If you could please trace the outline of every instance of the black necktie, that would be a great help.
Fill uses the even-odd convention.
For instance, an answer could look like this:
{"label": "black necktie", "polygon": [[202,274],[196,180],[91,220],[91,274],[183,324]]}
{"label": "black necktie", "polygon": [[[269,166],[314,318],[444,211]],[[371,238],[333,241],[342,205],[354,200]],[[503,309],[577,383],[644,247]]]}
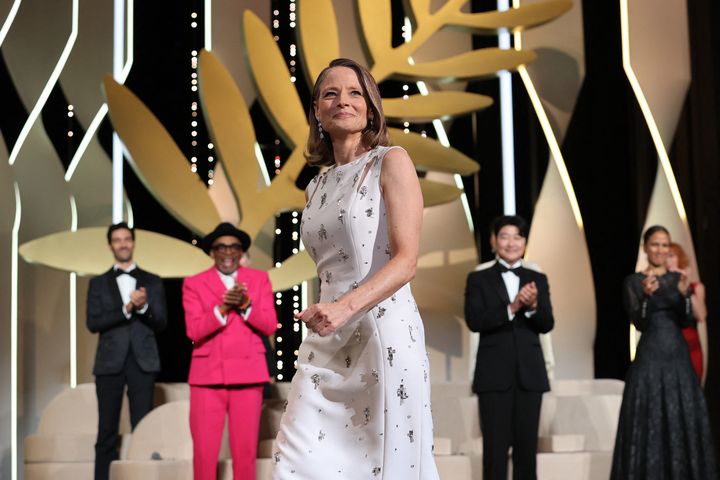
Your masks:
{"label": "black necktie", "polygon": [[512,268],[509,268],[499,262],[497,262],[495,266],[496,266],[497,271],[502,274],[502,273],[509,272],[519,277],[519,270],[520,266]]}

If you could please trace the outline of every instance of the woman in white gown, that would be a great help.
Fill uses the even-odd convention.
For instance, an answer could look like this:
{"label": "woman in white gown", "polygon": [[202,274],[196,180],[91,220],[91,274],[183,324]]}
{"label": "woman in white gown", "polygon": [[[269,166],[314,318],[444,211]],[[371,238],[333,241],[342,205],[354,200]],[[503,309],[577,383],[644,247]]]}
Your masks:
{"label": "woman in white gown", "polygon": [[415,275],[423,206],[419,183],[412,161],[403,149],[390,147],[377,84],[368,71],[352,60],[336,59],[318,77],[313,92],[313,104],[309,111],[310,133],[305,156],[310,164],[331,167],[311,181],[306,190],[307,204],[302,214],[301,234],[305,246],[316,263],[321,286],[320,301],[295,316],[305,322],[310,332],[301,346],[295,373],[274,451],[274,479],[338,479],[437,480],[438,475],[432,451],[433,440],[428,363],[422,322],[408,283]]}

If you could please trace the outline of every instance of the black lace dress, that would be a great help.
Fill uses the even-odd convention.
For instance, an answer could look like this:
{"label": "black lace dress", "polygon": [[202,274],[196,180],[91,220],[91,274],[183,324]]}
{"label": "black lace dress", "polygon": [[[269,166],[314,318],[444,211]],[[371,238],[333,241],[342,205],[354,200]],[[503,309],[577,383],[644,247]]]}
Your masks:
{"label": "black lace dress", "polygon": [[645,298],[641,282],[646,276],[640,272],[626,278],[624,285],[625,308],[636,328],[642,332],[635,360],[628,371],[619,419],[611,476],[612,480],[670,479],[675,480],[696,480],[717,479],[717,474],[713,443],[704,396],[698,378],[693,369],[688,348],[680,329],[694,322],[689,297],[682,296],[677,287],[680,274],[669,272],[658,278],[660,287],[651,297]]}

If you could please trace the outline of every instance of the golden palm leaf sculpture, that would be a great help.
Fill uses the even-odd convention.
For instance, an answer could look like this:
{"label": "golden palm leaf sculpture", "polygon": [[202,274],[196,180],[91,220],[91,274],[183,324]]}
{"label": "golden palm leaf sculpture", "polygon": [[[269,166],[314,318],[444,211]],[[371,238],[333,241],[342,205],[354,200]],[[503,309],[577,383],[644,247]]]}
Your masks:
{"label": "golden palm leaf sculpture", "polygon": [[[305,163],[302,152],[309,131],[305,111],[277,43],[266,25],[251,10],[245,10],[242,27],[250,72],[262,106],[276,131],[291,151],[290,156],[269,185],[262,184],[255,154],[256,137],[247,104],[232,77],[216,57],[207,51],[200,52],[199,87],[202,111],[219,157],[214,184],[210,189],[187,167],[189,163],[155,115],[126,87],[106,76],[104,86],[112,123],[131,156],[131,164],[142,182],[163,206],[189,229],[202,236],[220,221],[239,217],[239,226],[256,239],[265,223],[279,212],[304,208],[304,193],[294,185]],[[553,20],[569,9],[572,2],[563,0],[548,1],[507,11],[470,14],[460,11],[467,0],[450,0],[431,14],[428,0],[406,0],[405,7],[415,29],[411,40],[397,47],[392,48],[390,0],[356,0],[356,14],[371,72],[379,82],[388,79],[441,82],[477,79],[492,75],[501,70],[511,70],[536,58],[534,52],[493,49],[474,50],[437,61],[415,63],[411,56],[440,29],[453,28],[477,34],[496,34],[500,29],[515,30],[529,28]],[[27,260],[78,273],[95,274],[102,272],[110,262],[102,228],[87,228],[40,238],[26,244],[21,251]],[[331,0],[301,0],[299,4],[299,43],[309,81],[332,59],[340,56],[336,17]],[[424,122],[467,114],[491,106],[492,99],[469,92],[439,92],[382,100],[387,118],[398,121]],[[446,148],[434,139],[390,128],[392,141],[406,149],[420,171],[468,175],[478,171],[478,164],[454,148]],[[191,275],[210,262],[199,249],[187,248],[178,240],[154,233],[152,241],[138,242],[138,255],[148,259],[142,264],[165,276]],[[283,290],[315,276],[314,265],[306,253],[301,251],[270,272],[275,290]],[[458,200],[463,191],[451,185],[420,179],[426,207]],[[56,258],[58,240],[65,245],[62,259]],[[86,261],[91,250],[93,262]],[[154,257],[166,259],[152,263]]]}

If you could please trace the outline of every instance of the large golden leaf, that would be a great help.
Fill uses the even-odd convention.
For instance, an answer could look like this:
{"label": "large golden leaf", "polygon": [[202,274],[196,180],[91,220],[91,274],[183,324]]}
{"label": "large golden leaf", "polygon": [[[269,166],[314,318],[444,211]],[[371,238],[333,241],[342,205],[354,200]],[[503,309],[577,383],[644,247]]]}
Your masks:
{"label": "large golden leaf", "polygon": [[[109,269],[115,262],[107,244],[106,235],[107,227],[89,227],[72,232],[66,231],[37,238],[20,246],[20,253],[26,261],[69,272],[75,272],[80,275],[98,275]],[[142,268],[167,278],[183,277],[197,273],[208,268],[212,263],[209,257],[200,249],[180,240],[154,232],[136,229],[136,246],[133,258]]]}
{"label": "large golden leaf", "polygon": [[304,144],[307,136],[308,128],[305,112],[290,77],[285,61],[271,33],[261,20],[251,10],[245,10],[243,17],[243,32],[248,60],[251,68],[252,77],[262,103],[275,127],[277,132],[290,147]]}
{"label": "large golden leaf", "polygon": [[476,79],[495,75],[502,70],[515,70],[518,66],[531,62],[536,58],[536,54],[531,51],[504,50],[497,48],[487,48],[467,52],[440,60],[411,64],[398,64],[394,70],[395,77],[416,81],[426,79],[431,79],[448,82],[452,81]]}
{"label": "large golden leaf", "polygon": [[299,4],[298,19],[299,31],[298,38],[304,61],[304,69],[308,82],[311,86],[322,70],[334,59],[340,57],[339,37],[336,25],[336,20],[332,0],[300,0]]}
{"label": "large golden leaf", "polygon": [[364,45],[367,50],[368,56],[375,62],[381,56],[385,54],[388,50],[392,50],[392,17],[391,4],[390,0],[356,0],[356,17],[360,23],[359,30],[363,32]]}
{"label": "large golden leaf", "polygon": [[447,203],[457,200],[462,195],[463,191],[455,186],[421,178],[419,179],[422,192],[423,195],[424,207],[430,207]]}
{"label": "large golden leaf", "polygon": [[215,56],[206,50],[202,50],[199,59],[199,90],[202,108],[210,134],[218,152],[231,186],[237,197],[257,190],[257,180],[260,173],[256,160],[254,147],[256,140],[254,129],[244,98],[230,74]]}
{"label": "large golden leaf", "polygon": [[464,176],[472,174],[479,170],[479,165],[461,152],[451,147],[445,147],[434,139],[425,137],[413,132],[406,133],[402,130],[389,128],[392,143],[403,147],[409,154],[418,170],[427,171],[435,171],[447,173],[457,173]]}
{"label": "large golden leaf", "polygon": [[450,18],[447,25],[478,34],[495,34],[500,30],[506,29],[517,31],[538,26],[554,20],[572,8],[572,2],[568,0],[554,0],[545,2],[526,5],[516,8],[512,8],[502,12],[496,11],[470,14],[455,12]]}
{"label": "large golden leaf", "polygon": [[272,286],[274,291],[280,291],[289,289],[298,284],[306,280],[316,277],[316,267],[314,262],[306,251],[302,251],[283,261],[281,266],[273,269],[268,272]]}
{"label": "large golden leaf", "polygon": [[413,122],[429,122],[435,119],[447,119],[466,114],[489,107],[493,102],[492,98],[482,95],[465,92],[449,91],[433,92],[426,95],[411,95],[406,99],[400,98],[383,98],[383,108],[385,116],[391,119]]}
{"label": "large golden leaf", "polygon": [[115,81],[109,74],[104,80],[104,89],[113,125],[133,158],[131,163],[138,176],[155,198],[183,224],[198,234],[203,234],[212,230],[220,221],[218,213],[207,192],[206,186],[196,174],[192,173],[188,162],[173,140],[156,117],[129,89]]}

